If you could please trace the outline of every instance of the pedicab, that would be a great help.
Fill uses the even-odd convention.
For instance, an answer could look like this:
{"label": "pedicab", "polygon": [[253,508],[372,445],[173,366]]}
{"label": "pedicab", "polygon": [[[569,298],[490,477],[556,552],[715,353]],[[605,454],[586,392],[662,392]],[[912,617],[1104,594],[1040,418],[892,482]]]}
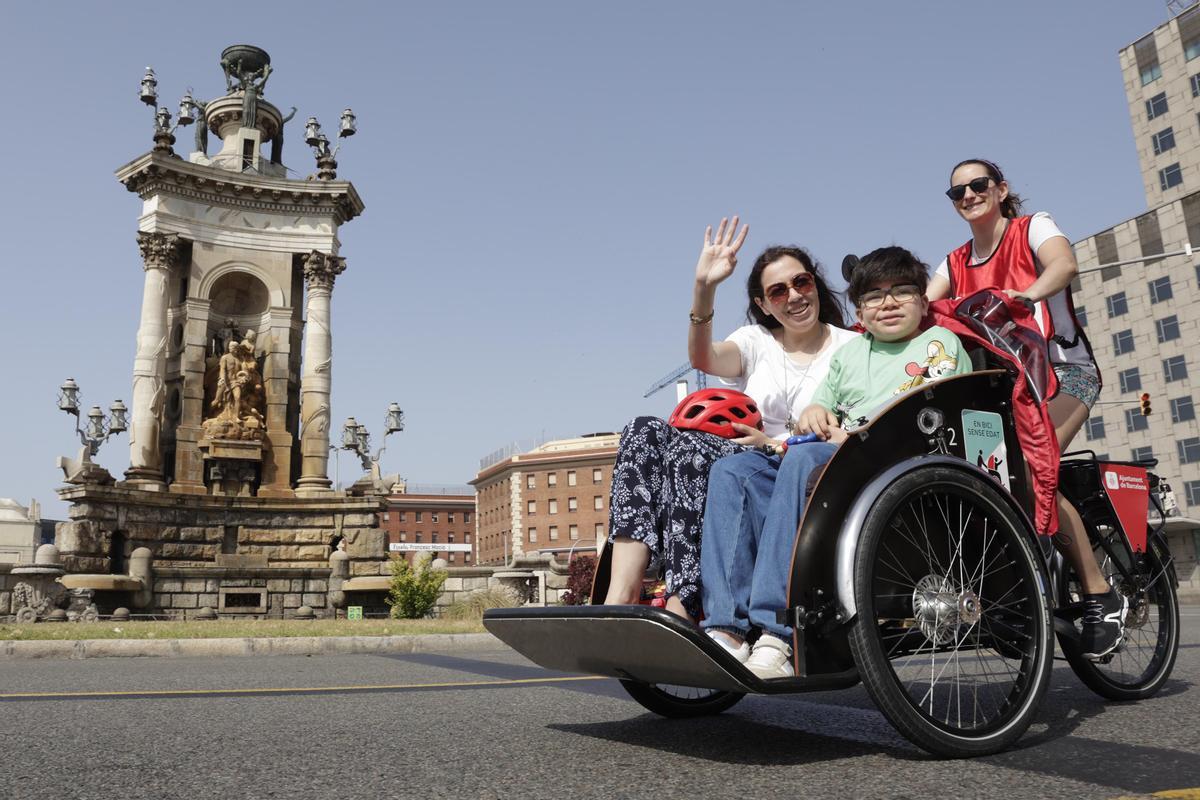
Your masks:
{"label": "pedicab", "polygon": [[[1178,647],[1177,585],[1149,462],[1111,462],[1085,451],[1059,459],[1052,426],[1047,437],[1044,400],[1056,390],[1040,334],[1033,333],[1018,304],[985,291],[964,300],[940,303],[935,321],[956,330],[966,345],[984,355],[984,370],[912,386],[841,444],[811,491],[795,542],[786,607],[776,613],[793,628],[793,677],[761,680],[701,630],[662,608],[639,605],[493,609],[485,612],[484,627],[514,649],[548,670],[616,677],[637,703],[666,718],[719,714],[749,694],[769,695],[851,688],[861,681],[883,715],[911,742],[937,756],[966,757],[995,753],[1013,744],[1032,723],[1050,679],[1056,635],[1065,657],[1084,684],[1108,699],[1131,700],[1152,696],[1168,680]],[[1077,577],[1036,525],[1044,530],[1057,483],[1080,512],[1106,578],[1130,600],[1123,644],[1098,662],[1080,656],[1081,597]],[[598,563],[591,597],[606,597],[611,550],[605,549]],[[1151,504],[1158,512],[1157,525],[1147,524]]]}

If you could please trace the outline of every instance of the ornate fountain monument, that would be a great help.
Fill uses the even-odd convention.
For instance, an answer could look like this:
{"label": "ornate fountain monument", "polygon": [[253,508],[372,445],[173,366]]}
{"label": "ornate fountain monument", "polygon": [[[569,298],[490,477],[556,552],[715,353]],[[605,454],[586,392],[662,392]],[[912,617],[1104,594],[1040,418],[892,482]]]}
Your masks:
{"label": "ornate fountain monument", "polygon": [[[221,612],[281,615],[304,604],[329,614],[329,594],[342,577],[378,574],[387,552],[377,519],[383,503],[377,496],[349,497],[333,488],[328,473],[332,353],[330,296],[346,261],[338,255],[340,226],[360,215],[364,206],[351,182],[336,179],[336,153],[312,117],[303,137],[317,158],[317,174],[301,177],[283,164],[283,129],[297,109],[284,116],[263,94],[272,70],[269,54],[255,46],[235,44],[220,55],[226,94],[203,102],[185,94],[173,128],[170,110],[157,107],[157,79],[151,69],[142,80],[141,99],[155,109],[154,149],[116,170],[119,181],[143,200],[136,234],[145,275],[133,370],[129,471],[116,484],[88,477],[105,471],[64,467],[68,483],[58,493],[71,503],[70,521],[59,525],[55,541],[67,572],[106,576],[126,573],[132,553],[145,547],[153,558],[153,583],[134,595],[151,610],[172,613],[208,606]],[[174,153],[175,130],[196,122],[194,149],[185,160]],[[355,115],[348,109],[342,114],[340,137],[355,133]],[[125,605],[106,588],[97,590],[97,605]],[[69,581],[76,590],[88,583],[87,575],[74,574]],[[220,139],[217,153],[208,154],[209,133]],[[340,551],[333,574],[329,557]]]}

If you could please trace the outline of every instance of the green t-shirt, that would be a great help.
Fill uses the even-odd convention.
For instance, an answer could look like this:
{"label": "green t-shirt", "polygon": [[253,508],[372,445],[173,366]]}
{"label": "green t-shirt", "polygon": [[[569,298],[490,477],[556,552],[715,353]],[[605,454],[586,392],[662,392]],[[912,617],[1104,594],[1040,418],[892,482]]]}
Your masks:
{"label": "green t-shirt", "polygon": [[843,345],[832,357],[828,373],[815,390],[812,402],[834,412],[844,430],[852,430],[866,423],[877,409],[898,395],[923,384],[954,375],[965,374],[971,372],[971,361],[955,333],[939,326],[932,326],[912,339],[901,342],[879,342],[867,333]]}

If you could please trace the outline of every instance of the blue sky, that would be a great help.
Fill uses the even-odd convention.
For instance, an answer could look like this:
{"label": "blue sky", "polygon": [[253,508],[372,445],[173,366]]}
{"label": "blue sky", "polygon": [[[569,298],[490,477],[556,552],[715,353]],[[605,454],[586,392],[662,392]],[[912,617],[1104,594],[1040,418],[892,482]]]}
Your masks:
{"label": "blue sky", "polygon": [[[54,457],[78,450],[68,419],[53,404],[62,379],[76,377],[88,403],[128,402],[143,275],[134,237],[141,202],[117,183],[112,171],[151,148],[151,113],[135,96],[145,66],[155,66],[161,101],[172,107],[187,86],[203,100],[224,93],[218,53],[240,40],[268,49],[275,67],[265,98],[285,110],[297,105],[283,161],[302,177],[314,170],[297,123],[314,114],[331,130],[343,106],[354,107],[361,132],[342,148],[339,176],[354,181],[367,211],[340,230],[348,269],[334,290],[333,420],[353,415],[379,438],[385,407],[395,399],[407,412],[408,430],[390,439],[382,467],[418,483],[471,480],[482,456],[517,439],[617,430],[634,414],[667,414],[674,393],[641,398],[649,383],[684,360],[692,270],[705,225],[735,212],[752,224],[742,268],[718,294],[716,331],[723,336],[744,319],[744,272],[755,253],[771,243],[800,243],[836,274],[842,255],[898,242],[933,263],[969,236],[943,195],[949,167],[963,157],[982,155],[999,162],[1032,210],[1050,210],[1071,238],[1082,238],[1145,209],[1116,51],[1167,20],[1163,1],[1132,2],[715,3],[703,2],[247,3],[236,8],[158,2],[109,5],[49,3],[11,5],[0,33],[6,190],[0,200],[5,249],[0,331],[8,356],[0,407],[0,496],[40,500],[48,516],[62,515]],[[105,444],[97,460],[117,475],[129,465],[126,436]],[[358,462],[343,453],[340,477],[354,478]]]}

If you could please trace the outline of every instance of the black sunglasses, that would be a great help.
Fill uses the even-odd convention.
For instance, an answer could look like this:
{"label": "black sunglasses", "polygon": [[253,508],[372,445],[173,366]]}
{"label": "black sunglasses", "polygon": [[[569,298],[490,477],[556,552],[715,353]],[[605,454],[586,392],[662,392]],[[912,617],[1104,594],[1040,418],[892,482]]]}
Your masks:
{"label": "black sunglasses", "polygon": [[797,273],[789,283],[776,283],[766,288],[764,293],[768,301],[774,304],[780,304],[788,299],[792,287],[802,294],[814,291],[815,281],[812,275],[808,273]]}
{"label": "black sunglasses", "polygon": [[946,190],[945,195],[954,202],[958,202],[962,200],[968,187],[977,195],[982,194],[987,189],[994,179],[989,176],[983,176],[974,179],[965,184],[961,184],[955,185]]}

